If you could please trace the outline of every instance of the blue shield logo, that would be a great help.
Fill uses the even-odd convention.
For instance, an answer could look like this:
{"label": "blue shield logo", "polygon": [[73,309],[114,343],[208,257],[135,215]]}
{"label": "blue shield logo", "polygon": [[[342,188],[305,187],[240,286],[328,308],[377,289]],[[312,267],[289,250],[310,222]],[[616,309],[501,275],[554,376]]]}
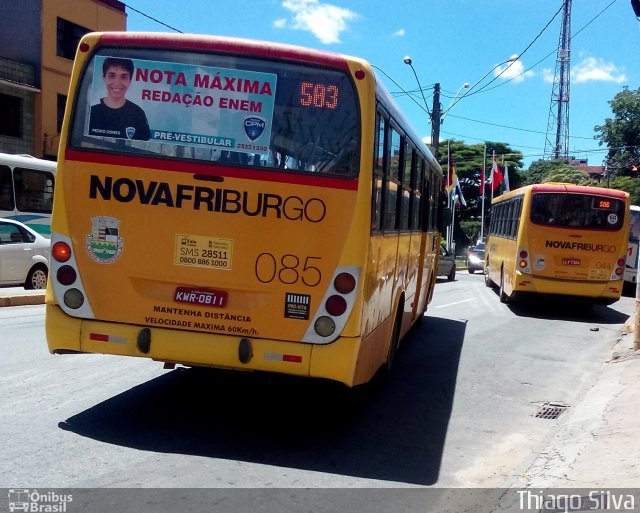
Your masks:
{"label": "blue shield logo", "polygon": [[244,129],[246,134],[252,142],[261,136],[265,129],[266,123],[263,119],[256,117],[249,117],[244,119]]}
{"label": "blue shield logo", "polygon": [[133,139],[136,130],[135,127],[126,127],[125,130],[127,139]]}

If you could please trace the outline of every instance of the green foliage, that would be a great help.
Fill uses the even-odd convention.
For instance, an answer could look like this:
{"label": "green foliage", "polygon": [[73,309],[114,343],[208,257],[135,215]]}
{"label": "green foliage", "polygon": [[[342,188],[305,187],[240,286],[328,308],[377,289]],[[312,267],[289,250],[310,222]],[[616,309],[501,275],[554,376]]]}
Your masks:
{"label": "green foliage", "polygon": [[598,133],[595,137],[600,140],[600,145],[606,144],[609,149],[606,160],[608,171],[614,175],[625,175],[631,173],[634,167],[638,168],[640,161],[640,88],[636,90],[629,90],[627,86],[609,102],[614,117],[605,119],[604,125],[595,126],[594,130]]}
{"label": "green foliage", "polygon": [[636,178],[624,176],[625,177],[616,177],[610,181],[610,186],[611,188],[628,192],[630,196],[631,203],[635,205],[640,205],[640,180]]}
{"label": "green foliage", "polygon": [[566,167],[556,169],[547,173],[543,178],[543,183],[552,182],[556,182],[571,183],[576,185],[589,186],[596,186],[600,185],[585,172],[574,166],[566,165]]}
{"label": "green foliage", "polygon": [[481,229],[481,224],[480,220],[470,220],[466,221],[460,221],[460,227],[467,237],[472,240],[476,240],[480,238]]}
{"label": "green foliage", "polygon": [[548,161],[544,160],[533,161],[528,170],[522,174],[523,181],[523,185],[528,185],[546,182],[545,176],[552,173],[566,169],[569,165],[563,160],[552,160]]}
{"label": "green foliage", "polygon": [[596,186],[600,185],[594,180],[584,171],[577,167],[563,160],[553,160],[549,161],[539,160],[532,163],[527,171],[523,173],[523,185],[529,185],[538,183],[557,182],[562,182],[588,186]]}
{"label": "green foliage", "polygon": [[[456,218],[467,220],[474,218],[481,219],[482,198],[480,192],[481,171],[486,168],[485,175],[489,177],[493,152],[495,151],[496,159],[502,171],[504,163],[508,164],[510,188],[515,189],[522,185],[521,171],[523,166],[523,157],[521,152],[512,150],[508,144],[488,141],[484,144],[468,145],[461,141],[452,140],[440,142],[440,163],[446,175],[448,162],[447,147],[450,147],[451,155],[467,207],[456,209]],[[485,212],[489,210],[490,196],[490,189],[487,185],[485,191],[487,195],[485,201]]]}

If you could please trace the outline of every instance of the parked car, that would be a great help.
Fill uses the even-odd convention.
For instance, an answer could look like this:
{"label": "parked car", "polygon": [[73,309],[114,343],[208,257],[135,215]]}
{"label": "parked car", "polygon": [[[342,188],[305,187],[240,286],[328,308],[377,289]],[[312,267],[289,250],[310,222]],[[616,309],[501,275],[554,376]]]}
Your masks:
{"label": "parked car", "polygon": [[44,289],[46,286],[49,267],[50,240],[44,237],[25,225],[15,220],[0,218],[0,285],[6,285],[23,286],[27,289]]}
{"label": "parked car", "polygon": [[480,271],[484,272],[485,244],[483,243],[479,243],[468,249],[467,260],[467,265],[468,271],[471,275],[476,271]]}
{"label": "parked car", "polygon": [[455,255],[447,250],[443,244],[440,248],[440,254],[438,262],[437,271],[438,276],[446,275],[449,281],[453,281],[455,278],[456,270]]}

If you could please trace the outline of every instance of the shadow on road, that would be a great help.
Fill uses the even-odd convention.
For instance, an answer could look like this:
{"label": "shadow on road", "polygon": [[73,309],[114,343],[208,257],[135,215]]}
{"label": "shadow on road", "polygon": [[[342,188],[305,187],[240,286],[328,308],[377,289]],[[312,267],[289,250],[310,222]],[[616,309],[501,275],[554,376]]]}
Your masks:
{"label": "shadow on road", "polygon": [[176,453],[243,461],[365,478],[424,485],[435,484],[438,479],[444,443],[452,407],[459,361],[465,333],[465,323],[428,316],[420,327],[409,333],[397,355],[391,380],[376,378],[371,384],[351,389],[324,381],[261,374],[199,369],[178,369],[129,390],[59,423],[61,429],[104,442],[149,451]]}
{"label": "shadow on road", "polygon": [[514,314],[518,316],[555,320],[561,320],[579,322],[584,322],[592,324],[624,324],[630,316],[610,306],[582,304],[578,302],[574,303],[570,300],[545,297],[543,301],[524,300],[512,303],[508,305]]}

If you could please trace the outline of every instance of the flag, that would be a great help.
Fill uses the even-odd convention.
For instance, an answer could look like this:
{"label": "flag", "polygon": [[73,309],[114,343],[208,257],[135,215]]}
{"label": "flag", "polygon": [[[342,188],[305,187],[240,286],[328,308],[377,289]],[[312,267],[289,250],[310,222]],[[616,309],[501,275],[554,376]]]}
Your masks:
{"label": "flag", "polygon": [[499,168],[495,159],[495,154],[494,152],[491,174],[489,181],[492,191],[495,191],[498,187],[503,181],[503,176]]}
{"label": "flag", "polygon": [[458,199],[458,206],[462,206],[466,207],[467,205],[463,195],[458,177],[456,176],[455,194],[457,195]]}
{"label": "flag", "polygon": [[504,191],[505,193],[510,191],[509,179],[508,174],[508,167],[506,162],[504,162]]}
{"label": "flag", "polygon": [[448,149],[448,166],[447,181],[446,190],[448,194],[453,194],[456,181],[456,175],[454,162],[450,150],[450,146]]}

